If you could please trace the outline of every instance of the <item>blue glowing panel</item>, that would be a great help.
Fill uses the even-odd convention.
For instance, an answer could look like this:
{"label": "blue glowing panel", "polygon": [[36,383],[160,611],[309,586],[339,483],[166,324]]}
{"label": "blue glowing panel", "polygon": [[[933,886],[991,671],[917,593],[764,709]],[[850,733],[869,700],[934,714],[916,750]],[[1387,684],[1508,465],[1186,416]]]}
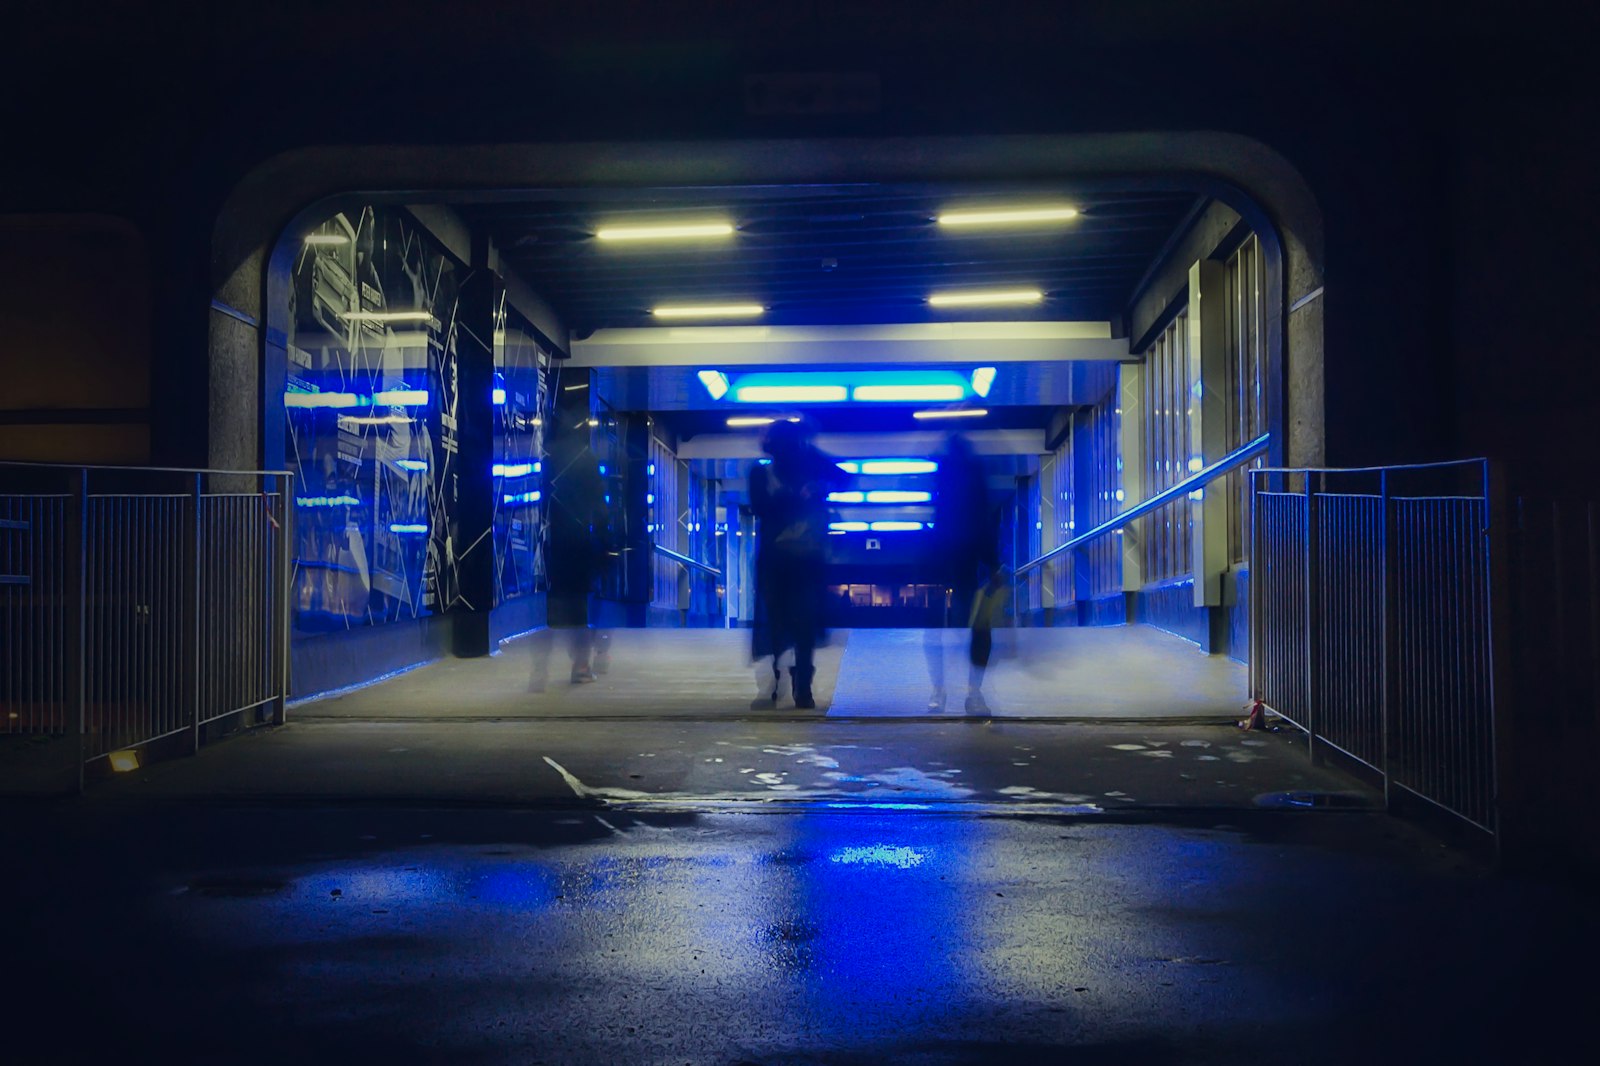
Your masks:
{"label": "blue glowing panel", "polygon": [[860,461],[859,473],[866,475],[907,475],[933,473],[938,469],[938,461],[915,459],[877,459]]}

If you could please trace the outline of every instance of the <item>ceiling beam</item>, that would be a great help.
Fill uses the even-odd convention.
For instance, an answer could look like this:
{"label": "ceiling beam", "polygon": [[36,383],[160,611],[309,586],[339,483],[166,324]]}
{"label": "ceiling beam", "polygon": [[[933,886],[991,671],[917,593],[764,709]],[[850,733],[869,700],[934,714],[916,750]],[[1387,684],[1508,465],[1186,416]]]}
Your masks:
{"label": "ceiling beam", "polygon": [[602,329],[572,344],[571,367],[635,366],[842,365],[849,364],[1055,362],[1071,360],[1130,361],[1127,339],[1112,337],[1109,322],[1010,321],[840,326],[699,326]]}

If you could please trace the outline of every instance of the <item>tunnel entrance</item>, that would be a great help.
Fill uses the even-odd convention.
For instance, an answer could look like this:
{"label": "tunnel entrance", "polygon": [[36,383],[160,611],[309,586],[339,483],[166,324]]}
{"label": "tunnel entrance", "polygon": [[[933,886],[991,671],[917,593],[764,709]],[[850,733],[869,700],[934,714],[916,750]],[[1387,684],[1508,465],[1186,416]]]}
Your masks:
{"label": "tunnel entrance", "polygon": [[[412,709],[462,700],[465,670],[491,673],[534,714],[752,713],[766,683],[749,643],[760,616],[756,517],[749,488],[772,424],[803,423],[840,475],[827,485],[825,560],[815,576],[826,640],[816,658],[817,714],[870,717],[997,711],[1023,717],[1233,718],[1243,702],[1249,521],[1242,469],[1258,464],[1282,413],[1279,242],[1205,183],[1170,178],[673,186],[332,199],[302,213],[270,258],[267,319],[284,323],[280,392],[269,390],[263,437],[298,475],[294,604],[296,695],[309,697],[452,651],[459,655],[423,672],[445,686]],[[953,587],[936,521],[940,458],[957,432],[978,454],[1001,594],[984,600],[994,630],[992,666],[975,706],[967,695],[972,590]],[[556,431],[576,436],[602,506],[576,541],[559,530],[577,483],[570,456],[551,462]],[[566,672],[572,593],[560,589],[583,552],[600,554],[584,575],[580,627],[602,635]],[[1182,493],[1187,478],[1232,457],[1213,483]],[[498,648],[508,653],[475,667],[472,657]],[[1159,505],[1119,522],[1140,501]]]}

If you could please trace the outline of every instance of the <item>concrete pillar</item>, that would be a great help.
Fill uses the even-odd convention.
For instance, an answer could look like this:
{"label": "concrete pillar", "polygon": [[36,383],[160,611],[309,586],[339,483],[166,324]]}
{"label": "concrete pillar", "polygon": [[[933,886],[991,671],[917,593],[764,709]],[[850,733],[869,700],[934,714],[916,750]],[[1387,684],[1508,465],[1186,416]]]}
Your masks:
{"label": "concrete pillar", "polygon": [[[1190,267],[1188,309],[1188,393],[1190,437],[1186,476],[1223,457],[1227,452],[1228,394],[1226,266],[1218,261],[1203,260]],[[1226,619],[1223,607],[1223,577],[1229,566],[1229,524],[1228,497],[1221,481],[1189,500],[1193,525],[1193,589],[1195,606],[1205,608],[1208,616],[1206,651],[1218,650],[1226,636]]]}
{"label": "concrete pillar", "polygon": [[495,311],[499,304],[498,280],[489,268],[489,245],[486,233],[473,234],[470,262],[459,289],[453,376],[449,371],[449,356],[441,394],[441,441],[447,457],[448,483],[445,488],[450,552],[445,555],[445,569],[454,574],[452,595],[444,601],[451,619],[453,653],[462,657],[484,656],[491,653],[490,618],[495,603],[493,437],[494,335]]}
{"label": "concrete pillar", "polygon": [[[1124,508],[1145,499],[1144,472],[1145,459],[1144,448],[1145,413],[1143,409],[1143,388],[1144,364],[1127,363],[1118,366],[1118,396],[1116,410],[1118,418],[1118,458],[1121,488],[1124,493]],[[1137,597],[1143,586],[1143,540],[1147,520],[1140,519],[1125,527],[1121,541],[1122,583],[1129,621],[1135,620],[1137,613]]]}

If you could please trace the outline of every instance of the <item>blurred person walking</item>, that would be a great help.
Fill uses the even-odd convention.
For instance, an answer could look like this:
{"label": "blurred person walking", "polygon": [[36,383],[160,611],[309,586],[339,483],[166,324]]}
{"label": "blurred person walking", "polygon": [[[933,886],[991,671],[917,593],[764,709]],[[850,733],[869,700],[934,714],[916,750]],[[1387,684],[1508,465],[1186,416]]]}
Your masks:
{"label": "blurred person walking", "polygon": [[814,649],[825,640],[825,571],[829,492],[846,480],[835,461],[812,445],[812,431],[808,423],[780,420],[769,425],[761,445],[771,461],[754,463],[749,473],[750,508],[757,521],[755,569],[755,605],[752,633],[752,660],[773,657],[773,687],[752,703],[753,709],[775,707],[783,655],[792,651],[794,663],[790,670],[795,708],[814,709]]}
{"label": "blurred person walking", "polygon": [[534,660],[530,691],[543,692],[547,683],[554,630],[566,630],[572,684],[592,682],[608,668],[609,634],[591,628],[590,599],[607,562],[609,517],[604,479],[589,441],[586,422],[575,426],[559,426],[547,443],[548,552],[546,556],[549,575],[548,629],[534,641]]}
{"label": "blurred person walking", "polygon": [[[992,651],[992,629],[1005,600],[1004,573],[999,564],[997,515],[990,502],[982,463],[964,435],[951,434],[940,456],[934,491],[933,545],[940,579],[951,590],[943,621],[944,628],[968,628],[967,646],[969,667],[965,711],[986,716],[990,711],[981,690]],[[924,645],[932,689],[927,706],[930,713],[941,713],[946,705],[945,640],[943,628],[926,629]]]}

